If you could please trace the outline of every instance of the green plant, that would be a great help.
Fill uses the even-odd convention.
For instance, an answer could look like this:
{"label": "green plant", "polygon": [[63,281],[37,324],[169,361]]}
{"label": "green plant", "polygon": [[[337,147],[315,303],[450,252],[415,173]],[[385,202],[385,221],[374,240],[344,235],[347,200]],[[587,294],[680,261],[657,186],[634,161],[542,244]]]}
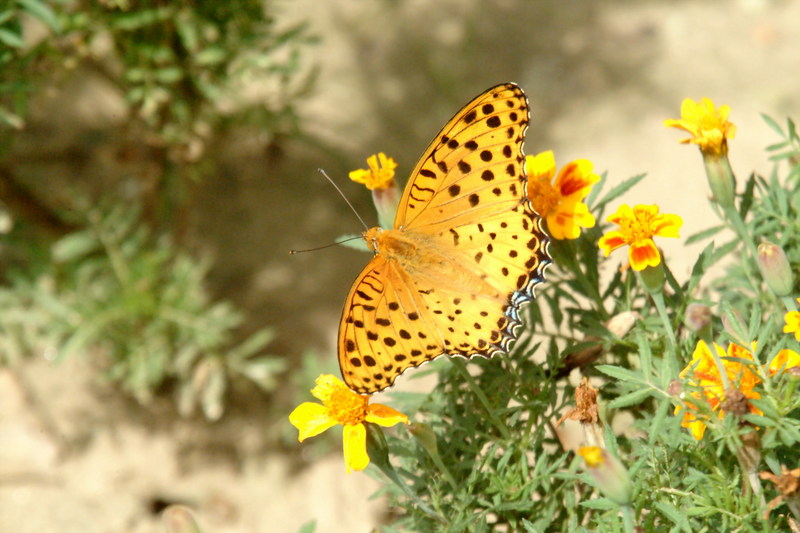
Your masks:
{"label": "green plant", "polygon": [[[381,493],[389,497],[393,518],[383,531],[676,531],[784,531],[800,522],[800,374],[798,288],[800,197],[798,137],[790,121],[786,132],[770,121],[784,140],[773,148],[780,163],[768,179],[753,174],[740,194],[734,194],[734,176],[727,159],[727,140],[735,130],[727,120],[728,109],[707,101],[684,103],[684,120],[666,122],[693,134],[687,141],[700,146],[721,225],[690,236],[689,243],[718,235],[724,242],[710,242],[697,257],[688,279],[680,280],[669,270],[669,260],[653,245],[653,235],[678,237],[679,217],[658,214],[657,206],[621,206],[608,220],[620,225],[616,230],[606,224],[584,230],[577,239],[552,240],[550,250],[554,263],[527,314],[526,329],[511,353],[487,359],[440,358],[420,373],[437,373],[440,381],[430,393],[390,393],[393,406],[415,421],[408,427],[386,432],[368,423],[367,452],[375,468],[366,471],[384,483]],[[602,195],[603,182],[584,199],[597,220],[604,220],[609,205],[645,178],[638,175]],[[583,447],[563,442],[554,427],[567,417],[580,421]],[[629,264],[612,271],[600,257],[598,246],[607,254],[620,246],[629,246]],[[577,388],[563,378],[578,367],[599,390],[599,398],[587,384]],[[632,420],[622,431],[611,427],[621,414]]]}
{"label": "green plant", "polygon": [[53,244],[49,261],[43,262],[35,276],[19,271],[12,276],[12,285],[0,289],[0,299],[6,311],[0,329],[0,352],[7,363],[39,348],[57,359],[94,356],[104,363],[106,377],[143,403],[148,402],[155,392],[168,383],[175,382],[179,411],[188,415],[198,404],[207,418],[213,420],[222,416],[226,388],[232,378],[246,378],[267,392],[276,386],[276,375],[284,369],[283,360],[263,354],[263,348],[272,340],[272,332],[266,327],[242,341],[237,341],[237,330],[244,317],[228,303],[212,301],[204,285],[209,261],[198,261],[175,247],[167,237],[156,237],[143,225],[137,211],[126,208],[89,208],[86,217],[86,228],[70,233]]}

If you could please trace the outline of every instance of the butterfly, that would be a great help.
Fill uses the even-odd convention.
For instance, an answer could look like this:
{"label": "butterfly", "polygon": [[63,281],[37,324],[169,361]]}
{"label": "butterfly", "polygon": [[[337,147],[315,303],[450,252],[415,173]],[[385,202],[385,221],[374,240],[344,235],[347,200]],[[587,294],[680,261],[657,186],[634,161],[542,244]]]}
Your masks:
{"label": "butterfly", "polygon": [[391,386],[400,373],[442,355],[487,356],[507,351],[519,324],[519,306],[533,298],[533,288],[544,280],[544,269],[552,261],[547,251],[549,239],[526,197],[527,186],[522,145],[529,118],[528,101],[520,87],[508,82],[488,89],[464,106],[437,134],[416,165],[406,185],[391,230],[373,226],[362,235],[374,255],[355,280],[344,305],[338,335],[338,356],[343,379],[353,391],[367,395]]}

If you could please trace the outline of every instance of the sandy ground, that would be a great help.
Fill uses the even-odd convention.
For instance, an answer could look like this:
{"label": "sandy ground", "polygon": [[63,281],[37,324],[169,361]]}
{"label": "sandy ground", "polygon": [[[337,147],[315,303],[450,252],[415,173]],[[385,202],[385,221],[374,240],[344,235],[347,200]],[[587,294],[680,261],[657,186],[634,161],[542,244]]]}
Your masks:
{"label": "sandy ground", "polygon": [[[358,231],[357,221],[314,169],[323,167],[336,177],[362,213],[371,213],[369,195],[343,177],[372,153],[383,150],[399,160],[401,174],[411,168],[431,136],[468,99],[496,82],[517,81],[527,92],[534,112],[526,143],[527,154],[553,148],[560,165],[578,157],[590,159],[612,184],[646,171],[648,180],[625,198],[632,203],[658,203],[663,210],[683,216],[686,236],[714,223],[698,150],[677,144],[680,134],[662,127],[663,118],[678,118],[681,99],[707,97],[733,108],[731,119],[739,128],[729,156],[742,180],[751,170],[770,171],[763,147],[777,140],[758,115],[800,117],[800,34],[800,2],[755,0],[675,2],[623,2],[421,1],[379,2],[298,0],[281,4],[284,24],[306,19],[321,42],[311,53],[321,69],[315,92],[301,108],[307,133],[319,142],[289,141],[280,154],[264,154],[256,137],[231,138],[221,151],[218,172],[199,192],[198,241],[217,258],[212,280],[215,291],[246,308],[254,325],[275,324],[280,334],[271,350],[295,362],[309,349],[321,354],[323,368],[335,372],[334,334],[342,300],[365,256],[343,248],[290,258],[286,250],[328,243],[341,234]],[[288,454],[281,438],[288,433],[285,416],[299,396],[280,395],[272,404],[239,410],[217,425],[177,420],[166,403],[143,409],[117,397],[109,387],[91,381],[92,369],[77,361],[57,367],[38,357],[15,370],[0,372],[0,532],[26,533],[161,532],[156,512],[164,502],[184,502],[195,508],[206,532],[291,532],[314,519],[320,532],[368,532],[381,521],[381,500],[367,501],[378,485],[364,474],[345,475],[335,439]],[[82,85],[67,96],[81,121],[52,109],[64,109],[65,94],[53,94],[39,103],[36,141],[56,152],[78,142],[79,127],[93,128],[117,116],[118,102],[97,99],[97,90]],[[683,280],[699,248],[661,240],[676,275]],[[79,170],[85,174],[105,172],[104,144],[91,152]],[[41,167],[67,179],[78,171],[66,159]]]}

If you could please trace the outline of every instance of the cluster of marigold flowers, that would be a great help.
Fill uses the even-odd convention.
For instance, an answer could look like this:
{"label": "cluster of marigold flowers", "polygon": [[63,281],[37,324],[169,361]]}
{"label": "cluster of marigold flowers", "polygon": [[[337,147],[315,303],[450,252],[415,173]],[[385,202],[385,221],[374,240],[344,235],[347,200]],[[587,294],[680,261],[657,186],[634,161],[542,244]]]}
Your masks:
{"label": "cluster of marigold flowers", "polygon": [[[700,441],[710,420],[696,404],[706,401],[710,411],[722,418],[726,412],[761,413],[748,400],[761,398],[757,388],[765,375],[774,376],[789,369],[800,368],[800,353],[785,348],[773,356],[768,365],[760,366],[755,362],[752,350],[731,342],[726,349],[712,342],[712,346],[700,339],[689,363],[679,375],[689,390],[675,414],[683,413],[682,424]],[[532,206],[545,222],[549,235],[555,240],[578,239],[582,230],[594,227],[597,222],[584,201],[600,178],[593,170],[593,164],[585,158],[570,162],[558,171],[552,150],[526,157],[525,166],[528,179],[527,197]],[[305,402],[292,412],[289,421],[298,428],[300,441],[319,434],[337,424],[344,426],[344,453],[347,470],[363,470],[368,464],[365,423],[373,423],[386,427],[410,421],[402,413],[381,404],[369,404],[368,398],[353,392],[334,375],[321,375],[312,393],[322,404]],[[730,110],[727,105],[716,108],[708,98],[698,102],[683,100],[680,120],[665,120],[665,126],[682,129],[690,133],[690,137],[679,142],[699,145],[714,200],[722,207],[734,205],[734,179],[727,160],[727,140],[735,135],[735,126],[728,121]],[[660,213],[657,205],[623,205],[605,220],[618,226],[599,238],[598,245],[606,257],[615,250],[628,245],[628,262],[634,271],[643,272],[661,267],[661,255],[653,240],[654,236],[678,238],[682,220],[678,215]],[[400,192],[394,179],[395,161],[380,153],[367,158],[368,168],[352,171],[349,178],[371,189],[382,227],[392,226]],[[773,283],[792,291],[792,282],[786,283],[786,270],[791,268],[779,248],[759,248],[759,264],[767,284],[777,292]],[[587,447],[580,451],[590,469],[596,469],[600,476],[612,459],[595,447]],[[800,342],[800,312],[793,310],[785,315],[785,333],[792,333]],[[739,405],[727,405],[733,397],[739,399]]]}

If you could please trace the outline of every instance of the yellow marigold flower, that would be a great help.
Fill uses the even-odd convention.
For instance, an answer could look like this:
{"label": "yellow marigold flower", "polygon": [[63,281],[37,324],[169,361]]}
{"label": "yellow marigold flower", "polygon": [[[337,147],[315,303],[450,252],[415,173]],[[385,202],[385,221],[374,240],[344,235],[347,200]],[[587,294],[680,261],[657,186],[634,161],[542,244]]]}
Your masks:
{"label": "yellow marigold flower", "polygon": [[550,235],[556,239],[575,239],[579,237],[581,229],[594,227],[596,220],[582,201],[589,193],[592,186],[600,180],[599,176],[592,172],[593,166],[591,162],[585,159],[576,160],[563,167],[557,176],[553,151],[547,151],[534,156],[527,156],[525,165],[528,178],[528,186],[527,195],[533,207],[546,222]]}
{"label": "yellow marigold flower", "polygon": [[690,133],[692,137],[679,141],[683,143],[692,143],[698,145],[703,153],[717,156],[727,154],[727,139],[735,137],[736,127],[728,119],[730,112],[730,107],[726,105],[715,108],[714,104],[709,98],[702,98],[698,103],[686,97],[681,104],[681,119],[668,119],[663,122],[665,126],[682,129]]}
{"label": "yellow marigold flower", "polygon": [[[783,329],[783,332],[788,333],[793,333],[798,341],[800,341],[800,312],[796,311],[790,311],[785,314],[784,318],[786,323]],[[800,297],[796,300],[800,303]]]}
{"label": "yellow marigold flower", "polygon": [[[701,340],[697,345],[691,362],[680,374],[680,378],[687,379],[689,383],[701,389],[691,393],[693,398],[706,400],[713,411],[717,411],[721,420],[726,412],[719,407],[726,398],[723,381],[713,356],[707,344]],[[713,347],[722,363],[729,382],[745,399],[758,399],[762,396],[753,389],[761,380],[748,364],[728,360],[724,357],[753,361],[752,353],[747,349],[735,343],[729,344],[727,352],[714,342]],[[706,428],[703,415],[698,416],[697,409],[692,403],[687,401],[689,409],[685,411],[682,426],[690,429],[694,437],[698,440],[702,439]],[[759,410],[747,401],[747,408],[751,413],[762,414]],[[677,414],[682,410],[682,406],[677,406],[673,414]]]}
{"label": "yellow marigold flower", "polygon": [[606,257],[614,250],[625,245],[629,245],[629,262],[634,270],[641,271],[649,266],[654,267],[660,264],[661,260],[659,252],[653,240],[654,236],[678,238],[680,228],[683,222],[679,216],[671,214],[659,214],[659,209],[657,205],[636,205],[632,210],[628,205],[624,204],[618,208],[617,212],[607,218],[607,221],[620,225],[620,229],[611,231],[601,237],[598,244]]}
{"label": "yellow marigold flower", "polygon": [[800,354],[790,349],[783,349],[773,358],[768,368],[769,373],[773,375],[793,367],[800,367]]}
{"label": "yellow marigold flower", "polygon": [[397,163],[391,158],[382,152],[367,157],[368,169],[358,169],[350,172],[349,177],[352,181],[363,184],[370,190],[374,190],[387,189],[393,186],[393,180]]}
{"label": "yellow marigold flower", "polygon": [[297,407],[289,416],[289,420],[299,431],[299,441],[315,436],[338,424],[344,426],[343,441],[344,457],[348,473],[365,469],[370,460],[366,448],[366,431],[365,422],[374,423],[388,428],[400,422],[408,424],[407,416],[387,406],[379,404],[369,404],[369,398],[352,392],[341,380],[330,374],[324,374],[317,378],[316,385],[311,391],[312,395],[321,400],[322,404],[306,402]]}

